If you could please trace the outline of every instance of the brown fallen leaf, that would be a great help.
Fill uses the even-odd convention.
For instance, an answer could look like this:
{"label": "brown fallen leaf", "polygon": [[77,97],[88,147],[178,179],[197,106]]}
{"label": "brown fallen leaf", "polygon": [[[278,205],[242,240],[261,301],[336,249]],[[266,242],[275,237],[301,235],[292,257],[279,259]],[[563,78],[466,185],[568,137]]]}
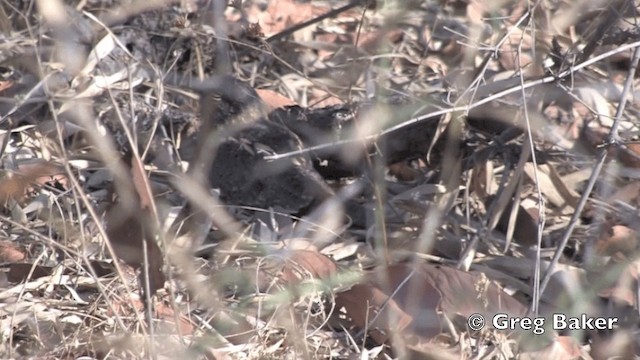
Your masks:
{"label": "brown fallen leaf", "polygon": [[620,188],[615,191],[613,195],[611,195],[604,200],[608,204],[614,204],[618,201],[621,201],[633,206],[640,206],[640,181],[634,181],[626,184]]}
{"label": "brown fallen leaf", "polygon": [[640,264],[637,260],[625,265],[621,270],[617,264],[613,263],[607,268],[604,269],[599,273],[590,274],[593,282],[599,284],[602,290],[598,291],[598,296],[608,300],[615,304],[621,304],[634,307],[637,306],[637,284],[640,279]]}
{"label": "brown fallen leaf", "polygon": [[[186,317],[180,314],[175,314],[175,311],[171,307],[159,302],[154,308],[154,312],[155,318],[161,321],[166,325],[180,328],[180,333],[187,336],[193,334],[195,330],[194,324]],[[107,308],[107,315],[112,316],[116,315],[121,316],[133,316],[133,311],[141,312],[144,308],[144,304],[138,299],[133,298],[131,299],[120,299],[114,302],[112,307]],[[178,324],[174,323],[177,317]]]}
{"label": "brown fallen leaf", "polygon": [[[538,235],[538,208],[524,209],[521,204],[517,209],[518,212],[516,216],[513,233],[513,237],[520,245],[527,246],[537,245]],[[496,229],[505,234],[507,233],[511,216],[511,212],[513,207],[513,199],[509,199],[509,201],[501,215],[497,224]],[[486,200],[486,206],[488,209],[496,196],[489,196]]]}
{"label": "brown fallen leaf", "polygon": [[20,248],[16,243],[12,241],[5,240],[0,242],[0,262],[5,263],[14,263],[22,261],[27,257],[23,249]]}
{"label": "brown fallen leaf", "polygon": [[538,351],[521,353],[518,357],[520,359],[543,359],[566,360],[579,359],[583,358],[583,352],[577,340],[570,336],[558,336],[546,347]]}
{"label": "brown fallen leaf", "polygon": [[475,313],[482,314],[488,319],[499,312],[521,317],[526,311],[526,307],[505,293],[482,274],[465,272],[454,268],[424,263],[418,264],[400,264],[380,268],[366,275],[362,281],[348,290],[337,295],[335,308],[344,310],[348,325],[353,325],[360,329],[367,329],[371,337],[379,344],[383,344],[390,340],[393,333],[405,339],[411,337],[420,342],[428,342],[441,333],[445,325],[443,315],[451,319],[461,316],[465,319]]}
{"label": "brown fallen leaf", "polygon": [[389,165],[389,173],[394,176],[399,180],[408,182],[415,181],[418,177],[420,173],[416,170],[411,167],[407,162],[400,162],[393,164]]}
{"label": "brown fallen leaf", "polygon": [[259,23],[264,34],[268,37],[282,31],[291,26],[310,19],[327,11],[325,7],[320,7],[310,3],[302,3],[291,0],[274,0],[268,2],[268,7],[263,10],[259,5],[254,5],[246,9],[249,22],[254,23]]}
{"label": "brown fallen leaf", "polygon": [[278,108],[296,105],[296,103],[292,100],[272,90],[264,89],[255,89],[260,98],[267,107],[268,111],[272,111]]}
{"label": "brown fallen leaf", "polygon": [[0,82],[0,94],[5,90],[9,89],[10,88],[14,85],[14,82],[10,80],[3,80],[1,81]]}
{"label": "brown fallen leaf", "polygon": [[639,239],[636,231],[624,225],[616,225],[610,226],[605,226],[601,236],[596,245],[598,253],[605,256],[617,256],[625,259],[628,254],[633,254],[638,248]]}
{"label": "brown fallen leaf", "polygon": [[294,250],[286,260],[282,270],[282,279],[289,284],[294,284],[306,278],[323,279],[329,278],[337,273],[337,266],[330,258],[316,251],[308,250]]}
{"label": "brown fallen leaf", "polygon": [[135,157],[128,155],[123,158],[127,170],[131,176],[126,179],[116,179],[117,194],[110,204],[105,215],[106,231],[109,240],[117,257],[127,264],[137,269],[141,269],[140,282],[143,292],[148,287],[144,268],[145,260],[145,246],[147,255],[148,265],[149,290],[151,295],[164,286],[165,278],[163,271],[163,255],[155,239],[156,230],[153,222],[151,206],[152,202],[150,188],[143,169]]}
{"label": "brown fallen leaf", "polygon": [[533,40],[531,35],[517,28],[510,29],[509,35],[499,50],[499,61],[504,69],[513,71],[524,68],[532,63],[533,61],[531,54]]}
{"label": "brown fallen leaf", "polygon": [[618,160],[623,164],[628,167],[635,168],[640,168],[640,143],[626,143],[628,144],[623,144],[617,148],[615,152]]}
{"label": "brown fallen leaf", "polygon": [[5,201],[10,198],[19,201],[25,197],[29,192],[33,191],[33,185],[42,185],[48,182],[57,181],[65,184],[67,179],[63,177],[64,170],[60,165],[40,159],[35,159],[20,162],[13,171],[5,171],[2,175],[0,181],[0,201]]}

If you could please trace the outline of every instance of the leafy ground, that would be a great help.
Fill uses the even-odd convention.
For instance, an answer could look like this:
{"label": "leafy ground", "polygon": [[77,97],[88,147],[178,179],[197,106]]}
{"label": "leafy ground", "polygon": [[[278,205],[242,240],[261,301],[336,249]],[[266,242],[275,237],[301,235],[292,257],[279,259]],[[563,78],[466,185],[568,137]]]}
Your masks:
{"label": "leafy ground", "polygon": [[[638,5],[632,1],[303,1],[287,0],[235,1],[5,0],[0,3],[0,212],[0,358],[74,359],[189,358],[201,359],[340,358],[629,358],[640,356],[638,330],[640,159],[636,71],[640,57]],[[552,314],[618,319],[615,325],[604,329],[553,329]],[[546,321],[502,330],[491,320],[497,313]],[[483,315],[487,326],[475,331],[468,319]]]}

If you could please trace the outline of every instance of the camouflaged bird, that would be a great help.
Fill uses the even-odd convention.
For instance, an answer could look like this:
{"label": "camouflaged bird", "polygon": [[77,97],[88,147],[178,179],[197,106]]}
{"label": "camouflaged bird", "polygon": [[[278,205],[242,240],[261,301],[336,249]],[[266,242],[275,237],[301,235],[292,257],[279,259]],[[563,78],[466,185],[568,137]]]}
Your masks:
{"label": "camouflaged bird", "polygon": [[198,134],[199,151],[195,160],[208,176],[209,185],[220,190],[220,197],[225,204],[275,210],[289,214],[300,215],[310,210],[332,195],[332,191],[314,168],[312,162],[307,155],[299,155],[276,160],[266,160],[267,156],[299,150],[303,148],[303,144],[299,137],[284,125],[269,118],[260,99],[255,90],[233,77],[225,76],[212,86],[202,85],[200,105],[202,126]]}

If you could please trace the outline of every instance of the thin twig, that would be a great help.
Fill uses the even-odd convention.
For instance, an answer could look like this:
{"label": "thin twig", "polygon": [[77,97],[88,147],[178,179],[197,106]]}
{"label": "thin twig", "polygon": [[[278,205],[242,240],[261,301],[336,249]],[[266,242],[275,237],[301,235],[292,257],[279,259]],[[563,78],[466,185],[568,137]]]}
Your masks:
{"label": "thin twig", "polygon": [[582,212],[592,191],[605,162],[609,148],[619,144],[618,129],[627,100],[635,75],[636,69],[640,60],[640,48],[636,47],[630,66],[630,68],[616,113],[614,122],[611,128],[610,133],[605,145],[601,148],[592,174],[571,218],[566,230],[546,271],[540,285],[540,294],[541,296],[548,284],[555,268],[570,238]]}
{"label": "thin twig", "polygon": [[[374,140],[379,137],[420,122],[446,114],[456,112],[468,112],[473,109],[510,94],[545,84],[549,84],[573,75],[576,72],[592,64],[622,52],[640,47],[640,40],[612,50],[602,54],[560,73],[556,76],[548,76],[531,80],[512,87],[507,88],[487,97],[468,105],[454,107],[436,111],[416,117],[384,130],[378,134],[332,142],[285,153],[265,156],[265,160],[276,160],[289,157],[325,149],[344,145],[362,141]],[[488,88],[492,85],[490,84],[478,88],[480,92],[484,87]]]}
{"label": "thin twig", "polygon": [[290,35],[297,31],[329,18],[334,17],[350,9],[363,4],[367,4],[368,0],[355,0],[339,8],[331,10],[326,13],[319,16],[292,26],[266,39],[266,43],[272,43]]}

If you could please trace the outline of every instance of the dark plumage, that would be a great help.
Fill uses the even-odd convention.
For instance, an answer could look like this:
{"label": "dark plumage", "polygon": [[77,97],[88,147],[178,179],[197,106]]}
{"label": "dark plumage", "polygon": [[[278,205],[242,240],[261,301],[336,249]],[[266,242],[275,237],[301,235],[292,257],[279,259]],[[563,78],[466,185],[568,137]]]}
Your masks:
{"label": "dark plumage", "polygon": [[[318,109],[307,109],[297,106],[291,106],[274,110],[269,116],[272,121],[284,125],[301,139],[305,147],[311,147],[333,143],[342,140],[346,140],[353,135],[353,128],[355,116],[354,106],[346,105],[337,105]],[[315,169],[326,179],[338,179],[358,175],[362,172],[367,149],[359,142],[341,146],[333,146],[323,149],[314,151],[310,153]]]}
{"label": "dark plumage", "polygon": [[303,147],[300,139],[287,128],[263,117],[223,141],[218,148],[209,173],[210,186],[220,189],[222,200],[229,205],[240,205],[264,208],[272,207],[290,214],[299,214],[318,204],[331,195],[331,191],[314,168],[306,156],[297,156],[271,161],[265,160],[265,156],[297,150]]}
{"label": "dark plumage", "polygon": [[[262,104],[255,90],[236,79],[225,77],[223,81],[214,81],[215,87],[201,90],[201,114],[203,125],[199,134],[199,156],[195,166],[203,166],[211,187],[220,189],[221,200],[228,205],[248,206],[266,209],[271,208],[290,214],[302,214],[332,195],[332,191],[315,170],[308,156],[301,155],[273,161],[266,160],[265,156],[302,149],[303,144],[299,137],[284,125],[272,120],[264,113]],[[212,138],[219,146],[207,148]]]}

